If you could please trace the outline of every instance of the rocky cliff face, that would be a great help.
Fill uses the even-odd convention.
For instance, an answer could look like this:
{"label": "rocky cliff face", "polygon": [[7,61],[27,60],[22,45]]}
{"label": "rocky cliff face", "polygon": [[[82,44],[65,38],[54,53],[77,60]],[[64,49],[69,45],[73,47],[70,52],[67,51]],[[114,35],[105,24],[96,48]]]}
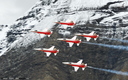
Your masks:
{"label": "rocky cliff face", "polygon": [[[24,78],[32,80],[86,80],[84,79],[91,80],[127,80],[128,76],[115,74],[89,68],[88,67],[83,71],[79,68],[78,72],[74,72],[72,67],[67,65],[63,65],[62,62],[68,61],[69,62],[76,62],[80,59],[84,60],[83,62],[88,64],[90,66],[107,69],[128,72],[127,62],[128,64],[127,40],[121,40],[123,39],[127,39],[127,10],[127,1],[123,1],[113,0],[115,1],[107,0],[103,1],[97,0],[98,1],[94,4],[90,2],[94,0],[86,1],[88,0],[82,1],[82,0],[78,2],[77,0],[72,1],[62,0],[40,0],[24,17],[17,19],[16,23],[10,26],[6,36],[7,36],[5,40],[6,46],[2,46],[2,48],[7,48],[7,52],[0,57],[0,79],[7,78],[20,78],[24,79]],[[65,37],[68,38],[72,38],[75,33],[88,33],[92,31],[96,31],[95,32],[101,36],[95,41],[91,38],[90,42],[86,42],[86,39],[82,37],[77,37],[83,41],[87,43],[81,43],[79,47],[75,43],[71,49],[66,42],[57,41],[57,38],[61,38]],[[35,48],[48,48],[54,45],[61,51],[55,57],[53,54],[48,57],[46,57],[45,53],[38,51],[32,50]],[[40,38],[40,35],[30,32],[30,30],[42,30],[46,27],[54,31],[51,37],[44,36],[44,38]],[[77,24],[72,28],[63,29],[66,26],[59,25],[53,22],[58,21],[65,21],[68,19],[72,20]],[[64,35],[65,31],[72,34]],[[92,4],[95,7],[90,7]],[[116,8],[119,7],[119,9]]]}

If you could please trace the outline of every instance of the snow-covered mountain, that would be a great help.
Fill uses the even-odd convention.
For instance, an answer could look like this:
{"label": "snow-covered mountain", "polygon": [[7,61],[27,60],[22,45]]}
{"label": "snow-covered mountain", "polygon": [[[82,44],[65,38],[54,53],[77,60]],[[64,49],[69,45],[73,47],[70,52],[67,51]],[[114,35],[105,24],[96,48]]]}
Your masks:
{"label": "snow-covered mountain", "polygon": [[[85,1],[81,0],[40,0],[28,11],[26,12],[24,16],[17,19],[11,26],[3,28],[0,32],[2,35],[0,38],[0,55],[2,55],[7,51],[12,50],[10,49],[15,48],[24,47],[30,45],[41,39],[40,35],[34,33],[30,31],[35,30],[51,29],[56,23],[53,22],[59,21],[63,21],[70,20],[74,21],[77,25],[85,25],[88,21],[90,24],[94,24],[98,26],[106,26],[109,28],[102,28],[99,30],[103,30],[105,31],[104,34],[107,38],[107,35],[115,33],[117,39],[118,38],[122,38],[120,39],[127,38],[127,30],[128,24],[127,26],[128,18],[128,11],[127,13],[128,7],[128,1],[126,0],[84,0]],[[115,26],[116,28],[116,32],[113,31],[114,28],[108,26]],[[118,35],[124,33],[125,33],[123,37]],[[92,26],[87,26],[90,27]]]}
{"label": "snow-covered mountain", "polygon": [[[128,11],[128,0],[40,0],[29,10],[25,14],[24,16],[19,18],[10,26],[1,27],[0,30],[1,37],[0,38],[0,75],[0,79],[5,78],[19,78],[21,77],[30,78],[30,80],[86,80],[84,79],[91,80],[128,80],[127,74],[128,69],[127,65],[128,61],[127,53],[128,49],[127,45],[128,43],[128,15],[127,17]],[[67,44],[57,40],[57,38],[69,38],[73,37],[75,33],[89,33],[94,30],[100,37],[96,40],[91,39],[89,43],[85,38],[78,36],[77,38],[81,39],[82,43],[78,46],[74,44],[70,49]],[[79,59],[83,59],[83,63],[88,63],[89,67],[88,67],[83,71],[78,70],[78,72],[73,72],[73,68],[67,66],[62,64],[63,61],[75,61]],[[45,56],[44,53],[33,50],[35,48],[49,48],[50,46],[54,46],[61,51],[55,57],[51,54],[49,58]],[[41,36],[38,34],[31,31],[37,30],[41,31],[46,29],[49,29],[53,31],[53,34],[49,37]],[[67,22],[72,21],[76,23],[74,26],[70,26],[62,25],[57,24],[58,21]],[[114,72],[116,74],[110,74]]]}

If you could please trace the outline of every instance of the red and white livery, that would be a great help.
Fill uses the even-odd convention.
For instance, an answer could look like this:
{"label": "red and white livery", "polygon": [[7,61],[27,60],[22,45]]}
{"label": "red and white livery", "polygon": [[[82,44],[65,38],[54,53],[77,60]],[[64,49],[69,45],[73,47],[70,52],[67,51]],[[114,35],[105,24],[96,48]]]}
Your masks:
{"label": "red and white livery", "polygon": [[78,33],[74,35],[76,35],[85,37],[87,41],[90,41],[91,38],[94,38],[94,40],[98,40],[96,39],[100,36],[96,34],[95,34],[93,30],[91,33],[87,34],[80,34]]}
{"label": "red and white livery", "polygon": [[49,57],[52,52],[55,56],[56,56],[59,51],[59,49],[53,48],[56,46],[53,46],[49,48],[42,48],[44,49],[40,48],[34,48],[34,50],[36,50],[40,51],[45,52],[47,57]]}
{"label": "red and white livery", "polygon": [[81,62],[84,60],[81,60],[76,63],[72,62],[61,62],[64,64],[69,65],[73,67],[74,67],[74,71],[77,72],[79,68],[82,68],[83,71],[87,66],[88,65]]}
{"label": "red and white livery", "polygon": [[50,36],[53,32],[50,30],[46,30],[40,31],[34,30],[36,31],[31,31],[39,34],[40,34],[41,37],[45,35],[47,35],[49,38]]}
{"label": "red and white livery", "polygon": [[69,43],[69,47],[72,47],[75,42],[77,45],[78,47],[81,42],[81,40],[77,39],[77,36],[74,36],[74,37],[70,39],[59,38],[56,40],[64,41],[68,43]]}
{"label": "red and white livery", "polygon": [[54,22],[62,25],[74,26],[76,24],[72,21],[68,22]]}

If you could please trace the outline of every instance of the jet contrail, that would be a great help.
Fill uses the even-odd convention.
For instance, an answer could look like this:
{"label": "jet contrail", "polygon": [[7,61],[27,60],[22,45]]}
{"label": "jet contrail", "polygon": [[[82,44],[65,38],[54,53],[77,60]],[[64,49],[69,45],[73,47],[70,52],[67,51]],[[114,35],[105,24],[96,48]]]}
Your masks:
{"label": "jet contrail", "polygon": [[126,50],[128,50],[128,46],[116,45],[111,45],[107,44],[97,43],[85,42],[81,42],[84,43],[95,45],[106,47],[117,49]]}
{"label": "jet contrail", "polygon": [[113,40],[121,42],[128,43],[128,40],[124,40],[115,38],[109,38],[99,37],[103,39]]}
{"label": "jet contrail", "polygon": [[114,73],[116,74],[128,76],[128,72],[117,71],[115,70],[106,69],[98,68],[90,66],[87,67],[93,69],[94,69],[107,72]]}

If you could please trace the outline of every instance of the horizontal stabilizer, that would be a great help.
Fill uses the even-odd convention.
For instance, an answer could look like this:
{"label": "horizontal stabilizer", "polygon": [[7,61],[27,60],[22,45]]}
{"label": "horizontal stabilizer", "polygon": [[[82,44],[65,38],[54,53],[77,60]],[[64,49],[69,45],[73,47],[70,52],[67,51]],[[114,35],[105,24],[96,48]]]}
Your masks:
{"label": "horizontal stabilizer", "polygon": [[49,38],[51,35],[48,35]]}
{"label": "horizontal stabilizer", "polygon": [[58,53],[54,53],[55,57],[57,54]]}
{"label": "horizontal stabilizer", "polygon": [[85,70],[85,68],[82,68],[82,70]]}

